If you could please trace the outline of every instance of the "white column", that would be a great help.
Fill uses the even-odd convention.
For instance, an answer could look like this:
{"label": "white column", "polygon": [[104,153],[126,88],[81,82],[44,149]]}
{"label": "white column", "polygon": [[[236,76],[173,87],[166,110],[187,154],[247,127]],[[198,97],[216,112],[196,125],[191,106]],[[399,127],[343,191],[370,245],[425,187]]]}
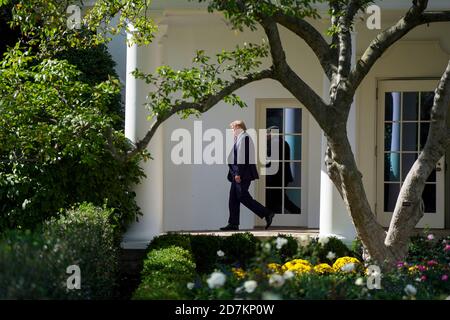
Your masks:
{"label": "white column", "polygon": [[[137,203],[143,213],[138,222],[133,223],[129,228],[123,238],[122,247],[132,249],[145,248],[152,238],[163,232],[163,137],[163,126],[160,126],[153,137],[147,149],[153,158],[141,164],[147,177],[142,180],[134,189]],[[163,48],[162,41],[167,31],[167,25],[159,25],[159,32],[151,44],[147,46],[132,46],[127,48],[127,72],[126,95],[125,134],[131,141],[135,142],[143,138],[149,129],[152,122],[147,119],[149,114],[144,105],[148,93],[154,89],[143,81],[135,79],[130,73],[137,68],[146,73],[153,73],[157,67],[163,64]]]}
{"label": "white column", "polygon": [[[138,46],[134,44],[130,46],[127,45],[126,58],[126,85],[125,90],[126,94],[125,101],[125,136],[133,142],[137,141],[136,133],[137,125],[136,126],[137,119],[136,115],[137,97],[137,86],[138,80],[132,75],[132,71],[136,69],[138,65],[137,60]],[[128,34],[127,38],[129,41],[132,35]]]}
{"label": "white column", "polygon": [[[356,236],[356,232],[351,218],[339,193],[327,173],[326,167],[323,160],[326,151],[327,143],[325,136],[322,131],[322,156],[321,175],[320,198],[320,236],[328,236],[332,235],[342,239],[349,244]],[[347,124],[347,130],[348,136],[353,152],[356,157],[356,134],[357,130],[356,119],[356,107],[354,101],[351,108]],[[329,90],[330,84],[327,78],[324,76],[323,98],[329,100]],[[356,41],[356,33],[352,33],[352,66],[354,66],[356,59],[355,51]]]}

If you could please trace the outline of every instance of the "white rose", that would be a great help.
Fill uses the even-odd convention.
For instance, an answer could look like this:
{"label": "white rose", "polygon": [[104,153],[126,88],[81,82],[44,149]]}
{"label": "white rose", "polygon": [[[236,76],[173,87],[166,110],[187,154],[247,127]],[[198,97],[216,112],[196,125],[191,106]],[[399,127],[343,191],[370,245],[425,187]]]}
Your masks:
{"label": "white rose", "polygon": [[270,285],[277,288],[281,287],[285,283],[285,279],[281,275],[277,274],[272,274],[269,279],[269,285]]}
{"label": "white rose", "polygon": [[278,237],[277,236],[276,243],[276,247],[279,251],[286,243],[287,245],[288,241],[286,238]]}
{"label": "white rose", "polygon": [[294,277],[295,275],[292,271],[288,270],[284,272],[283,277],[284,279],[288,280]]}
{"label": "white rose", "polygon": [[264,251],[269,252],[271,250],[271,246],[270,243],[266,242],[268,243],[265,243],[263,247],[264,249]]}
{"label": "white rose", "polygon": [[417,292],[417,289],[413,286],[409,284],[404,288],[405,293],[412,296],[415,296]]}
{"label": "white rose", "polygon": [[329,238],[325,236],[322,236],[321,238],[320,236],[318,242],[322,245],[324,246],[325,245],[329,242]]}
{"label": "white rose", "polygon": [[27,204],[31,203],[31,201],[27,199],[25,199],[22,204],[22,209],[25,210],[25,208],[29,205]]}
{"label": "white rose", "polygon": [[301,246],[306,246],[310,243],[310,239],[309,235],[302,235],[299,237],[300,243]]}
{"label": "white rose", "polygon": [[341,269],[343,272],[350,272],[354,270],[355,268],[355,264],[353,263],[348,263],[341,267]]}
{"label": "white rose", "polygon": [[218,250],[217,252],[217,256],[222,257],[225,255],[223,251],[222,250]]}
{"label": "white rose", "polygon": [[213,272],[210,276],[207,281],[208,285],[211,289],[215,288],[219,288],[223,286],[226,280],[226,275],[221,272]]}
{"label": "white rose", "polygon": [[359,277],[355,282],[355,285],[359,286],[363,286],[364,285],[364,281],[363,278]]}
{"label": "white rose", "polygon": [[194,283],[190,282],[188,284],[187,282],[187,287],[190,291],[191,290],[194,288]]}
{"label": "white rose", "polygon": [[249,280],[244,283],[244,287],[247,293],[253,293],[257,286],[257,282],[253,280]]}
{"label": "white rose", "polygon": [[333,252],[329,251],[326,257],[327,259],[332,260],[336,257],[336,254]]}

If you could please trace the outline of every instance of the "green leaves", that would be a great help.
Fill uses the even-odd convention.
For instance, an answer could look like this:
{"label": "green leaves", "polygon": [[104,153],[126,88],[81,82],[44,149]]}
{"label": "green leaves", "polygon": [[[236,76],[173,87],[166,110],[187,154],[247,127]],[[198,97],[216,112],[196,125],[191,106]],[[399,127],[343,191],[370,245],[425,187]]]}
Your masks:
{"label": "green leaves", "polygon": [[[208,10],[211,12],[216,10],[224,13],[226,17],[232,24],[234,28],[242,31],[244,27],[247,27],[254,31],[257,27],[257,22],[261,20],[262,17],[269,17],[277,13],[283,13],[298,18],[303,18],[307,17],[312,18],[318,18],[320,17],[316,7],[313,5],[324,0],[248,0],[244,1],[240,0],[214,0],[209,2]],[[199,2],[205,2],[208,0],[199,0]]]}
{"label": "green leaves", "polygon": [[91,31],[99,31],[98,41],[102,41],[102,37],[107,40],[113,35],[118,34],[124,31],[132,34],[129,43],[130,45],[134,43],[141,45],[148,44],[152,41],[154,33],[157,33],[157,27],[150,15],[150,0],[100,0],[95,2],[94,6],[89,10],[84,19],[84,22]]}
{"label": "green leaves", "polygon": [[[85,5],[82,0],[67,1],[63,0],[24,0],[19,2],[13,1],[12,6],[12,16],[11,27],[19,28],[23,37],[30,46],[37,48],[40,55],[48,57],[68,48],[85,48],[110,41],[113,36],[125,32],[131,32],[130,43],[149,44],[158,28],[149,16],[151,0],[96,0],[91,7]],[[8,4],[11,0],[1,0],[0,4]]]}
{"label": "green leaves", "polygon": [[129,191],[132,185],[138,182],[143,173],[139,167],[140,155],[126,162],[118,161],[109,149],[111,143],[120,154],[127,152],[131,147],[120,130],[114,130],[118,115],[111,112],[110,108],[119,93],[120,85],[118,79],[111,77],[104,81],[93,83],[81,82],[81,72],[65,60],[49,59],[40,60],[26,52],[12,50],[7,57],[0,72],[0,229],[33,227],[50,217],[56,215],[59,209],[80,201],[89,201],[101,205],[107,197],[110,206],[116,208],[116,224],[122,228],[135,219],[139,211],[134,199],[134,193]]}

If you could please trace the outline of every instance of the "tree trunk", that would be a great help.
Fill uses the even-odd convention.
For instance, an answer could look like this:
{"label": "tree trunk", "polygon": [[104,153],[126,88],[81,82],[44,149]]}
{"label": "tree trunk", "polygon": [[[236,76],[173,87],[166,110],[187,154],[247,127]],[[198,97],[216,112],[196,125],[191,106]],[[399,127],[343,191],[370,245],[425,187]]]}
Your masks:
{"label": "tree trunk", "polygon": [[372,259],[381,265],[387,260],[392,261],[394,257],[390,250],[384,244],[386,233],[381,225],[377,222],[368,202],[362,180],[362,176],[357,167],[356,162],[347,137],[346,127],[345,124],[327,135],[329,151],[327,157],[327,163],[328,173],[330,178],[340,191],[347,209],[351,216],[358,236],[362,241]]}
{"label": "tree trunk", "polygon": [[430,129],[424,149],[421,153],[408,174],[402,187],[395,207],[388,234],[385,242],[387,247],[391,250],[398,260],[403,260],[407,253],[409,239],[416,225],[423,216],[424,207],[422,199],[422,193],[424,189],[426,181],[433,170],[436,164],[444,154],[447,147],[449,145],[450,135],[447,119],[447,115],[450,102],[450,60],[448,66],[442,76],[438,86],[435,92],[435,98],[431,113],[431,122]]}

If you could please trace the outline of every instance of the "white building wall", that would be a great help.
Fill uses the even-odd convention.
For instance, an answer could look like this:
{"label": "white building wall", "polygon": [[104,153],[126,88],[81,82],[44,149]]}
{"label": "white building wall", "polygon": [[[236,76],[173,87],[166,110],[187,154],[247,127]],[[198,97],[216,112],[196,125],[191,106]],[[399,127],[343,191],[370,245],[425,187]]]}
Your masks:
{"label": "white building wall", "polygon": [[[243,119],[249,128],[254,128],[256,119],[255,98],[292,98],[288,91],[274,80],[263,80],[240,89],[237,93],[247,104],[248,108],[243,109],[223,103],[219,104],[197,119],[180,120],[175,115],[165,123],[164,152],[164,230],[216,230],[228,222],[228,197],[230,184],[226,179],[227,165],[175,165],[170,160],[171,149],[177,142],[170,141],[171,131],[184,127],[193,133],[194,120],[203,120],[203,131],[212,128],[220,129],[224,134],[230,122],[236,119]],[[209,15],[196,15],[189,17],[172,17],[165,43],[168,64],[178,68],[190,66],[196,49],[204,49],[211,55],[225,49],[231,50],[238,44],[249,42],[260,43],[264,33],[236,33],[230,30],[220,18]],[[310,116],[310,122],[308,126],[309,132],[307,144],[308,150],[304,168],[308,173],[301,199],[307,204],[303,226],[319,227],[320,151],[320,128]],[[306,46],[301,43],[294,41],[295,37],[283,30],[282,36],[285,37],[287,56],[298,73],[305,76],[306,82],[320,92],[322,85],[322,76],[320,66]],[[252,228],[255,223],[255,215],[241,205],[241,228]],[[255,183],[251,184],[251,193],[255,196]]]}

